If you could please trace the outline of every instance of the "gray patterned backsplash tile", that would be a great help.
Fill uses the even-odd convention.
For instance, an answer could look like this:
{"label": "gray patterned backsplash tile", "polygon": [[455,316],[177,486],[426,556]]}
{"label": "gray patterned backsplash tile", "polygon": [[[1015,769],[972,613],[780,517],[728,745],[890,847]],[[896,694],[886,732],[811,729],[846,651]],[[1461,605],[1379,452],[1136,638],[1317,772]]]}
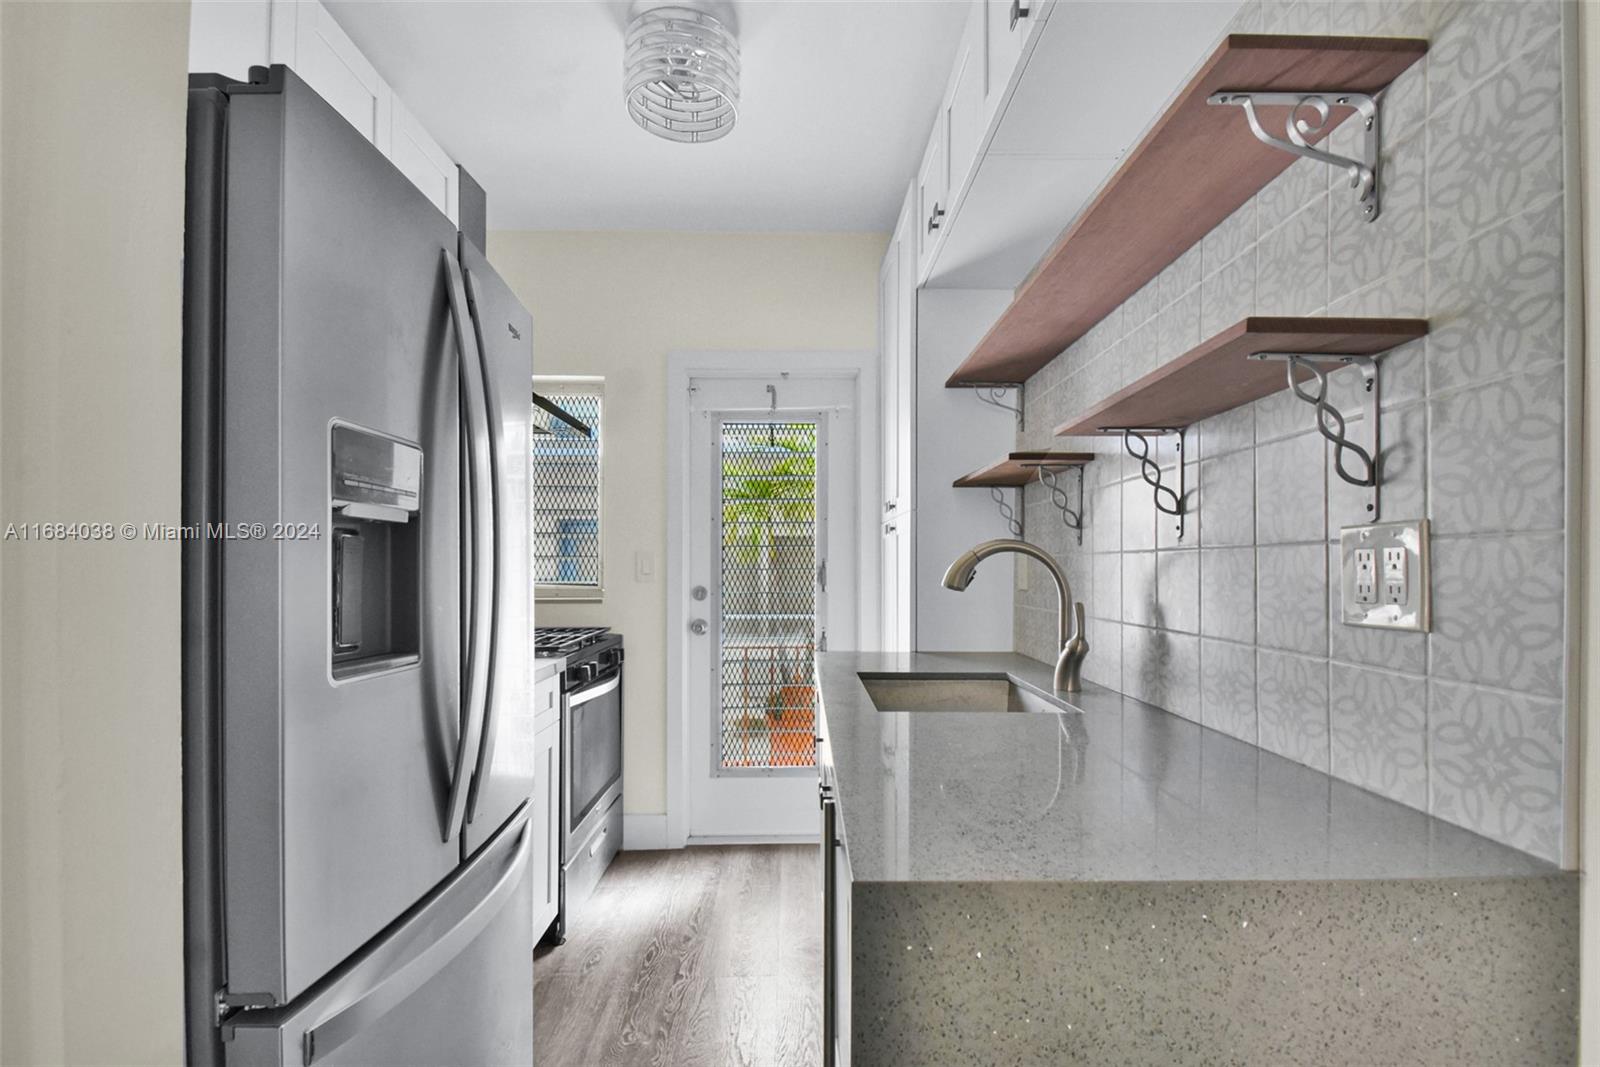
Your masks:
{"label": "gray patterned backsplash tile", "polygon": [[1199,483],[1197,487],[1198,509],[1203,520],[1198,542],[1208,547],[1255,544],[1255,475],[1256,453],[1253,449],[1228,454],[1214,460],[1202,460],[1199,467]]}
{"label": "gray patterned backsplash tile", "polygon": [[1158,277],[1161,285],[1161,304],[1165,307],[1197,288],[1203,276],[1203,241],[1198,241],[1162,271]]}
{"label": "gray patterned backsplash tile", "polygon": [[1382,211],[1376,219],[1358,226],[1338,225],[1340,214],[1358,211],[1358,205],[1351,191],[1341,184],[1331,192],[1330,210],[1335,224],[1330,227],[1329,262],[1329,287],[1332,294],[1355,293],[1408,267],[1414,271],[1425,261],[1427,236],[1423,206],[1426,194],[1426,141],[1420,129],[1403,141],[1396,141],[1386,126],[1384,149],[1380,160]]}
{"label": "gray patterned backsplash tile", "polygon": [[1142,626],[1158,626],[1157,576],[1155,552],[1125,552],[1122,557],[1122,621]]}
{"label": "gray patterned backsplash tile", "polygon": [[1089,616],[1112,620],[1122,620],[1122,565],[1123,557],[1120,552],[1095,553],[1092,560],[1093,573],[1091,595],[1086,605],[1086,610]]}
{"label": "gray patterned backsplash tile", "polygon": [[1200,560],[1198,550],[1165,550],[1157,553],[1156,569],[1157,615],[1161,628],[1172,631],[1194,634],[1200,631]]}
{"label": "gray patterned backsplash tile", "polygon": [[1257,257],[1256,246],[1251,244],[1233,259],[1223,265],[1214,273],[1207,275],[1201,284],[1201,309],[1200,332],[1203,337],[1210,337],[1256,312],[1257,306],[1256,276],[1257,272]]}
{"label": "gray patterned backsplash tile", "polygon": [[1524,534],[1493,537],[1435,538],[1432,545],[1433,631],[1430,636],[1430,668],[1434,677],[1493,686],[1542,696],[1559,697],[1563,690],[1565,577],[1564,538],[1559,534]]}
{"label": "gray patterned backsplash tile", "polygon": [[1561,200],[1553,200],[1460,243],[1459,252],[1448,256],[1434,255],[1429,264],[1430,334],[1428,340],[1428,391],[1436,393],[1564,358],[1564,215]]}
{"label": "gray patterned backsplash tile", "polygon": [[1255,409],[1253,405],[1245,405],[1220,414],[1196,424],[1191,428],[1190,435],[1198,442],[1201,458],[1214,458],[1243,449],[1253,448],[1255,435]]}
{"label": "gray patterned backsplash tile", "polygon": [[1200,631],[1203,636],[1247,643],[1254,643],[1256,628],[1256,602],[1255,550],[1249,547],[1204,549],[1200,552]]}
{"label": "gray patterned backsplash tile", "polygon": [[1431,795],[1430,810],[1443,818],[1554,861],[1561,860],[1563,710],[1560,702],[1435,680],[1430,689],[1429,726],[1429,778]]}
{"label": "gray patterned backsplash tile", "polygon": [[1125,552],[1153,550],[1156,546],[1156,513],[1152,500],[1150,487],[1140,478],[1132,478],[1122,483],[1121,511],[1122,515],[1122,547]]}
{"label": "gray patterned backsplash tile", "polygon": [[1206,726],[1254,744],[1257,740],[1255,649],[1250,645],[1202,638],[1200,644],[1201,668],[1201,722]]}
{"label": "gray patterned backsplash tile", "polygon": [[1328,662],[1324,659],[1259,649],[1257,653],[1257,690],[1258,744],[1269,751],[1326,772],[1329,766],[1328,713]]}
{"label": "gray patterned backsplash tile", "polygon": [[1258,234],[1258,212],[1256,198],[1252,197],[1202,239],[1202,273],[1206,276],[1213,274],[1226,264],[1235,259],[1256,242]]}
{"label": "gray patterned backsplash tile", "polygon": [[1560,4],[1551,2],[1475,2],[1467,0],[1433,4],[1436,16],[1427,59],[1430,107],[1436,111],[1463,95],[1468,89],[1536,47],[1555,40],[1560,24]]}
{"label": "gray patterned backsplash tile", "polygon": [[1443,108],[1435,110],[1429,120],[1428,217],[1431,254],[1438,259],[1452,257],[1467,238],[1556,195],[1561,190],[1563,157],[1560,65],[1517,65],[1505,68]]}
{"label": "gray patterned backsplash tile", "polygon": [[1560,365],[1437,397],[1429,403],[1429,455],[1428,493],[1438,534],[1560,529],[1564,519],[1565,369]]}
{"label": "gray patterned backsplash tile", "polygon": [[1317,433],[1307,433],[1262,445],[1256,452],[1256,544],[1322,541],[1325,535],[1325,498],[1326,492],[1324,439]]}
{"label": "gray patterned backsplash tile", "polygon": [[1276,648],[1305,654],[1327,656],[1328,638],[1326,555],[1323,542],[1313,544],[1262,546],[1256,550],[1257,644],[1265,648]]}
{"label": "gray patterned backsplash tile", "polygon": [[[1298,160],[1038,373],[1027,396],[1028,426],[1018,442],[1094,450],[1086,484],[1088,530],[1080,548],[1037,487],[1027,490],[1028,535],[1063,558],[1090,613],[1087,677],[1540,856],[1560,861],[1569,835],[1562,808],[1566,674],[1567,452],[1576,429],[1567,417],[1566,199],[1561,6],[1553,0],[1343,0],[1305,3],[1247,0],[1230,31],[1424,36],[1431,49],[1382,96],[1382,215],[1362,223],[1343,171]],[[1434,629],[1427,634],[1361,628],[1342,623],[1337,538],[1341,527],[1366,521],[1367,491],[1339,478],[1312,408],[1285,389],[1188,429],[1188,510],[1181,542],[1117,437],[1056,440],[1048,431],[1246,316],[1320,315],[1427,318],[1429,335],[1381,356],[1381,520],[1431,519]],[[1047,584],[1034,574],[1015,601],[1016,648],[1041,658],[1053,657],[1054,608]],[[1328,395],[1356,444],[1370,443],[1368,399],[1360,375],[1350,368],[1330,374]],[[1324,142],[1334,152],[1352,152],[1363,132],[1347,120]],[[1160,439],[1151,454],[1171,478],[1172,438]]]}
{"label": "gray patterned backsplash tile", "polygon": [[1306,315],[1320,312],[1329,303],[1328,286],[1328,195],[1325,191],[1318,194],[1289,219],[1274,229],[1264,230],[1257,247],[1257,279],[1256,296],[1258,307],[1271,309],[1274,315]]}
{"label": "gray patterned backsplash tile", "polygon": [[1332,663],[1329,676],[1330,774],[1415,808],[1427,809],[1427,682],[1422,678]]}

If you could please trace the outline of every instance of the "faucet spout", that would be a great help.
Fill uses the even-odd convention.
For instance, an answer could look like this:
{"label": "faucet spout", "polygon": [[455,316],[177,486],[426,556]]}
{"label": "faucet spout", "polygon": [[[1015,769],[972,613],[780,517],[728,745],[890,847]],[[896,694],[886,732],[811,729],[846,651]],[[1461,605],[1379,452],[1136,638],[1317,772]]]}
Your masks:
{"label": "faucet spout", "polygon": [[[983,542],[959,556],[947,569],[942,582],[946,588],[960,592],[969,586],[980,563],[991,556],[1003,553],[1016,553],[1040,562],[1052,577],[1058,594],[1057,633],[1058,656],[1055,668],[1053,684],[1057,691],[1076,692],[1081,691],[1081,667],[1088,650],[1085,628],[1083,603],[1074,601],[1069,580],[1056,559],[1036,546],[1016,539],[996,539]],[[1068,633],[1068,618],[1072,618],[1073,630]]]}

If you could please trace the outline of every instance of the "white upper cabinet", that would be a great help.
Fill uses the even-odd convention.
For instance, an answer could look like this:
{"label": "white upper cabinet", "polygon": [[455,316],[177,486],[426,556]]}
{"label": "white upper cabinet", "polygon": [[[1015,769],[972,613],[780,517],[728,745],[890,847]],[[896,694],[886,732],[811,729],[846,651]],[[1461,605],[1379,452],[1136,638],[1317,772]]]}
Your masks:
{"label": "white upper cabinet", "polygon": [[279,63],[289,67],[397,166],[454,224],[459,222],[459,175],[455,163],[402,102],[330,14],[317,0],[195,0],[191,7],[189,69],[194,72],[218,73],[244,81],[251,66]]}
{"label": "white upper cabinet", "polygon": [[455,162],[438,144],[398,97],[394,97],[390,109],[391,121],[388,154],[391,161],[454,222],[459,220],[459,171]]}
{"label": "white upper cabinet", "polygon": [[984,10],[981,4],[972,3],[966,28],[957,51],[952,77],[942,110],[947,142],[949,200],[953,202],[958,199],[977,160],[985,129],[986,63]]}
{"label": "white upper cabinet", "polygon": [[313,0],[273,0],[272,62],[288,65],[386,155],[389,151],[392,93],[383,79],[324,7]]}
{"label": "white upper cabinet", "polygon": [[986,118],[993,115],[1002,102],[1023,54],[1024,46],[1034,29],[1042,23],[1048,0],[982,0],[985,10],[985,41],[987,60],[985,111]]}
{"label": "white upper cabinet", "polygon": [[937,243],[948,213],[948,173],[944,113],[942,108],[919,170],[915,188],[915,212],[913,233],[907,237],[914,242],[916,250],[916,276],[919,281],[925,277],[932,264]]}

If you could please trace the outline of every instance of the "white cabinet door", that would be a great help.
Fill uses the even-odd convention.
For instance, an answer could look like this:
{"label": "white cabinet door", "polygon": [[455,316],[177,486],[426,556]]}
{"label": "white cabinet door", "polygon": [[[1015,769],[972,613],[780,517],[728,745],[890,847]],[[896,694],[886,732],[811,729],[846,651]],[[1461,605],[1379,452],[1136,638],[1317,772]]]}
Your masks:
{"label": "white cabinet door", "polygon": [[387,84],[325,8],[313,0],[274,0],[272,11],[272,62],[286,64],[387,156],[390,147],[392,94]]}
{"label": "white cabinet door", "polygon": [[[898,315],[895,384],[898,394],[896,402],[895,450],[897,469],[895,480],[897,494],[894,514],[909,518],[914,509],[914,472],[916,409],[916,318],[917,290],[916,267],[909,241],[903,240],[897,243],[900,258],[898,299],[896,303]],[[908,202],[901,219],[902,230],[909,233],[916,224]]]}
{"label": "white cabinet door", "polygon": [[985,113],[991,116],[1003,97],[1022,53],[1024,44],[1033,28],[1038,24],[1042,0],[983,0],[987,24],[986,41],[988,59]]}
{"label": "white cabinet door", "polygon": [[532,828],[534,835],[532,853],[534,890],[532,923],[535,938],[542,936],[556,918],[559,906],[560,840],[560,726],[558,717],[535,734],[535,768]]}
{"label": "white cabinet door", "polygon": [[900,426],[902,419],[899,376],[903,368],[899,355],[901,343],[900,333],[901,259],[900,241],[896,239],[891,241],[882,262],[879,281],[879,362],[882,379],[882,464],[881,469],[883,513],[889,515],[898,509],[902,489],[900,482]]}
{"label": "white cabinet door", "polygon": [[932,263],[937,240],[944,225],[949,206],[946,198],[948,174],[947,164],[944,113],[941,109],[918,173],[916,188],[916,214],[913,228],[918,280],[925,278]]}
{"label": "white cabinet door", "polygon": [[946,143],[947,167],[947,197],[952,205],[957,201],[977,163],[979,150],[986,127],[986,88],[985,7],[974,1],[969,7],[969,17],[956,57],[942,112]]}
{"label": "white cabinet door", "polygon": [[459,171],[454,161],[438,144],[405,105],[397,97],[390,102],[391,124],[389,159],[454,223],[459,221],[458,203]]}
{"label": "white cabinet door", "polygon": [[836,1061],[837,1067],[848,1067],[851,1062],[852,1002],[851,948],[852,942],[852,875],[847,848],[842,840],[834,844],[837,851],[834,888],[836,913],[835,924],[835,957],[837,961],[835,981]]}

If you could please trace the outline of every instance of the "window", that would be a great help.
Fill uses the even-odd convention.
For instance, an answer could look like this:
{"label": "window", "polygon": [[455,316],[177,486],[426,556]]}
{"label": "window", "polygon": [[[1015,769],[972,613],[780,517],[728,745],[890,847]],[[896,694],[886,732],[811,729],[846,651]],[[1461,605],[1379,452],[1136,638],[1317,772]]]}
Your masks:
{"label": "window", "polygon": [[603,597],[601,543],[602,431],[604,380],[591,377],[551,377],[534,379],[533,391],[592,429],[588,437],[534,404],[532,439],[531,548],[536,596],[546,599],[597,600]]}

